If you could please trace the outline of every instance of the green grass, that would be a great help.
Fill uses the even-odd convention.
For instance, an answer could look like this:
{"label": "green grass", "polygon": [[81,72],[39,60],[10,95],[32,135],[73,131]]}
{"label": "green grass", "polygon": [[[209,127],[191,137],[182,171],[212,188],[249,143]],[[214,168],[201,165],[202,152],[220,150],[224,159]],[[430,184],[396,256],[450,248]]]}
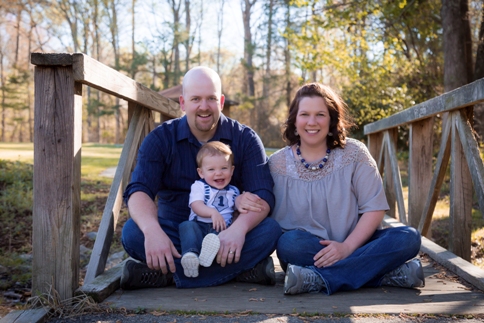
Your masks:
{"label": "green grass", "polygon": [[[119,145],[114,145],[92,144],[83,144],[81,154],[81,178],[97,179],[101,178],[100,173],[108,168],[117,166],[122,147]],[[0,159],[23,162],[33,164],[33,143],[0,143]]]}

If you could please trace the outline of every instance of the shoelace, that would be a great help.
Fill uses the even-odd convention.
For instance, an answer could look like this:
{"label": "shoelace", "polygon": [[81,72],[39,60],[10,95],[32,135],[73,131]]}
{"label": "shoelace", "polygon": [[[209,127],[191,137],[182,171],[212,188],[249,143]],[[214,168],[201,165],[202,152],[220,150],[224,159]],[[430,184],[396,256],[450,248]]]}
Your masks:
{"label": "shoelace", "polygon": [[141,283],[143,284],[147,284],[152,286],[156,286],[159,284],[158,280],[161,274],[160,272],[156,271],[152,271],[148,272],[142,273],[141,278]]}
{"label": "shoelace", "polygon": [[304,274],[303,289],[309,291],[307,292],[320,291],[323,287],[322,279],[316,274],[312,272],[305,275]]}

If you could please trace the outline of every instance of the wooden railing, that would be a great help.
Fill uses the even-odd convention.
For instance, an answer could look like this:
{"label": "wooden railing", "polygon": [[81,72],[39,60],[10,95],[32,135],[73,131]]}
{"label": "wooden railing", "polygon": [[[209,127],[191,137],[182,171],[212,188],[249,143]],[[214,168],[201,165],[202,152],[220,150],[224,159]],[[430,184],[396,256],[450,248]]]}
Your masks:
{"label": "wooden railing", "polygon": [[111,242],[122,202],[122,193],[129,179],[139,145],[144,137],[153,127],[152,111],[161,113],[163,119],[170,119],[183,115],[177,102],[169,100],[109,67],[83,54],[53,54],[31,53],[31,62],[35,67],[35,111],[34,166],[33,233],[33,265],[32,286],[34,294],[48,292],[51,287],[57,291],[62,299],[70,299],[79,285],[80,203],[80,184],[82,112],[82,88],[83,84],[128,101],[129,127],[104,211],[84,282],[88,283],[104,271]]}
{"label": "wooden railing", "polygon": [[[466,260],[470,261],[471,249],[471,218],[474,193],[477,198],[480,211],[484,217],[484,168],[477,143],[469,122],[469,116],[473,105],[484,101],[484,78],[449,92],[386,118],[365,126],[363,131],[368,137],[368,147],[384,177],[385,187],[391,209],[390,216],[396,217],[397,212],[399,221],[419,229],[422,235],[428,235],[434,211],[450,160],[450,171],[449,250]],[[409,181],[408,188],[408,214],[405,207],[400,172],[397,157],[397,142],[399,127],[408,126],[409,135],[408,140],[409,151],[408,170]],[[435,129],[434,118],[438,115],[442,116],[441,141],[434,166],[433,139]]]}

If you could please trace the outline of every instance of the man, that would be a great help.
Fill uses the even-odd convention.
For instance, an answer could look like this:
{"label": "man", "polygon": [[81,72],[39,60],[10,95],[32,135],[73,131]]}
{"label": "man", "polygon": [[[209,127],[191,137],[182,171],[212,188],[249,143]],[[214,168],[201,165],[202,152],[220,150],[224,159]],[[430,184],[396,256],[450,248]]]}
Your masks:
{"label": "man", "polygon": [[[151,132],[145,139],[140,148],[136,167],[124,195],[131,217],[124,226],[122,239],[123,245],[128,254],[141,262],[128,261],[123,270],[120,288],[129,289],[165,286],[174,282],[178,288],[189,288],[219,285],[235,278],[240,281],[268,284],[274,284],[274,268],[270,255],[274,250],[281,231],[277,222],[267,216],[274,205],[273,184],[262,143],[253,130],[221,114],[225,98],[221,92],[221,80],[216,72],[206,67],[198,67],[188,71],[183,80],[183,92],[180,98],[180,105],[186,116],[166,122]],[[215,263],[210,267],[201,269],[197,279],[184,276],[180,260],[180,242],[177,225],[189,217],[189,194],[192,183],[199,178],[197,173],[196,154],[203,143],[215,140],[221,141],[230,146],[234,154],[235,171],[231,183],[244,193],[237,198],[235,205],[240,214],[231,226],[219,234],[220,246]],[[153,202],[158,197],[158,206]]]}

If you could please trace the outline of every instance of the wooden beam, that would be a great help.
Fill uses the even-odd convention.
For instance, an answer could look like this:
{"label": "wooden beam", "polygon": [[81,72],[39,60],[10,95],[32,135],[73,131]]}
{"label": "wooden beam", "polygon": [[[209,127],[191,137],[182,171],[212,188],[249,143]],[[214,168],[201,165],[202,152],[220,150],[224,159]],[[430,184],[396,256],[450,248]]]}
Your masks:
{"label": "wooden beam", "polygon": [[463,147],[469,170],[470,170],[475,192],[477,196],[479,206],[482,216],[484,216],[484,168],[483,161],[480,155],[478,144],[472,132],[470,125],[467,120],[466,112],[461,110],[460,114],[455,116],[457,121],[456,125],[458,130]]}
{"label": "wooden beam", "polygon": [[127,76],[101,63],[82,53],[66,54],[55,54],[31,53],[31,63],[38,66],[59,66],[72,65],[74,69],[74,79],[79,82],[128,101],[129,102],[136,102],[152,110],[157,111],[170,118],[180,117],[184,114],[179,107],[178,103],[164,97],[158,93],[133,80]]}
{"label": "wooden beam", "polygon": [[118,219],[120,208],[122,204],[122,198],[123,178],[126,178],[126,169],[129,174],[134,161],[139,143],[142,140],[141,135],[144,128],[144,124],[148,121],[144,112],[145,108],[141,107],[135,110],[131,120],[115,174],[102,217],[98,233],[90,259],[86,275],[84,279],[85,283],[89,283],[95,279],[98,275],[104,272],[107,259],[115,227]]}
{"label": "wooden beam", "polygon": [[117,290],[120,286],[120,280],[122,273],[123,268],[126,262],[133,258],[128,258],[123,261],[117,265],[104,272],[96,277],[95,279],[88,283],[86,283],[82,286],[76,291],[76,295],[81,295],[85,294],[93,298],[93,300],[97,302],[101,302],[108,297]]}
{"label": "wooden beam", "polygon": [[36,308],[38,309],[19,310],[10,312],[4,317],[0,321],[0,323],[37,323],[46,322],[48,319],[49,310],[45,308]]}
{"label": "wooden beam", "polygon": [[460,140],[457,127],[458,119],[460,116],[460,112],[454,112],[449,114],[449,121],[452,122],[451,141],[451,156],[450,179],[450,207],[449,250],[466,260],[470,262],[471,256],[472,202],[472,182],[470,172],[466,162],[462,144]]}
{"label": "wooden beam", "polygon": [[409,145],[409,160],[408,175],[409,179],[408,192],[408,224],[414,228],[418,228],[423,211],[425,206],[426,198],[429,194],[429,191],[432,178],[433,140],[433,132],[434,118],[430,118],[419,121],[410,124]]}
{"label": "wooden beam", "polygon": [[32,278],[33,294],[49,292],[50,287],[58,292],[61,299],[67,299],[72,297],[79,284],[80,205],[80,184],[82,105],[82,85],[74,81],[72,66],[59,67],[35,67],[35,95],[34,178],[33,219],[33,273]]}
{"label": "wooden beam", "polygon": [[473,105],[480,102],[484,101],[484,78],[483,78],[437,97],[431,99],[388,117],[364,126],[364,133],[365,135],[404,125],[408,123],[413,122],[431,117],[435,115]]}
{"label": "wooden beam", "polygon": [[400,222],[407,224],[407,217],[404,203],[402,187],[401,178],[398,163],[396,149],[396,140],[395,136],[390,137],[389,131],[385,131],[385,137],[386,145],[388,149],[388,156],[389,156],[392,175],[393,188],[396,199]]}
{"label": "wooden beam", "polygon": [[441,127],[443,128],[440,147],[434,172],[429,190],[430,193],[427,198],[420,220],[418,230],[422,235],[427,236],[429,233],[433,213],[438,199],[441,186],[443,182],[450,157],[450,135],[451,123],[447,122]]}

